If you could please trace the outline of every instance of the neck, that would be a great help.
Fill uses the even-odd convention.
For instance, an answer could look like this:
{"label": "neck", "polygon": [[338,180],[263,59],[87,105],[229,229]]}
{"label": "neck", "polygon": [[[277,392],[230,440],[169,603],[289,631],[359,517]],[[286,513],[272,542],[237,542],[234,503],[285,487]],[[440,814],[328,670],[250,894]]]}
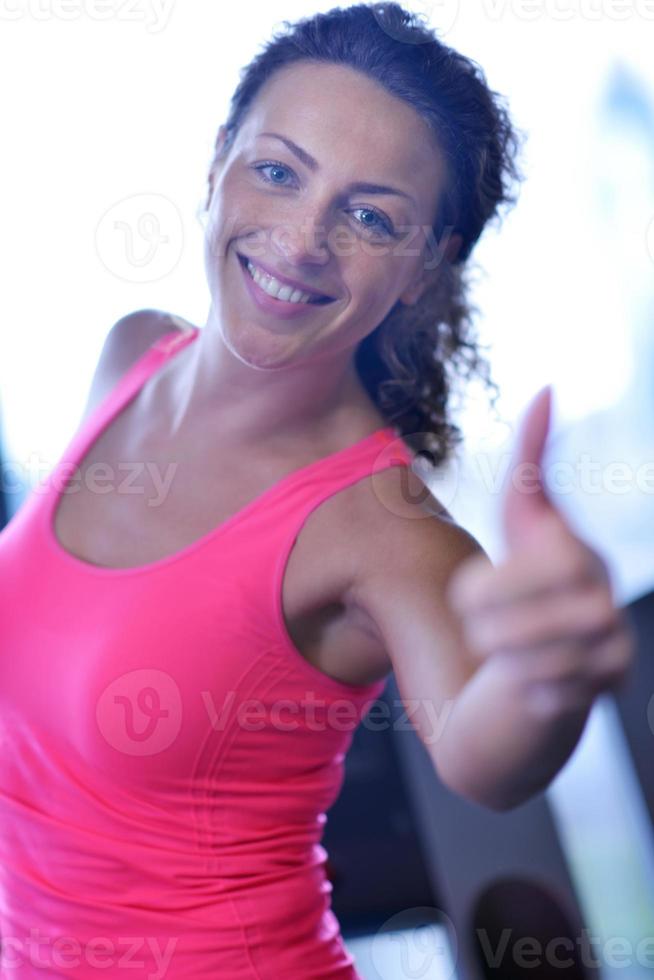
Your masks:
{"label": "neck", "polygon": [[276,366],[252,366],[236,355],[226,344],[212,307],[206,322],[199,335],[182,351],[172,357],[165,382],[170,384],[171,415],[167,424],[169,437],[197,431],[199,425],[209,441],[213,432],[222,440],[233,439],[240,445],[251,445],[275,439],[301,439],[303,435],[309,436],[352,433],[352,439],[387,424],[364,388],[355,367],[353,350],[341,350],[330,356],[319,355],[303,360],[277,356]]}

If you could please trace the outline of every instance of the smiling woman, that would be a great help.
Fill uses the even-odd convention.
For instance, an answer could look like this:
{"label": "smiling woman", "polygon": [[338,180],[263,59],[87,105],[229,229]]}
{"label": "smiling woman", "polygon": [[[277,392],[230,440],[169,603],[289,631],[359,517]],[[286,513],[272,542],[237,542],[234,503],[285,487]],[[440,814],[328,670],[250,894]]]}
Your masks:
{"label": "smiling woman", "polygon": [[[0,911],[3,945],[13,950],[11,977],[34,976],[29,936],[40,929],[51,944],[38,961],[51,975],[96,976],[97,937],[148,936],[152,943],[129,965],[133,976],[153,977],[166,957],[169,976],[237,980],[355,980],[357,975],[331,909],[321,837],[326,813],[342,786],[344,759],[357,725],[394,668],[404,695],[434,709],[414,719],[427,745],[429,718],[475,680],[473,706],[500,690],[504,719],[520,699],[501,673],[479,672],[445,596],[450,579],[464,559],[485,557],[478,543],[452,521],[411,471],[412,449],[430,450],[435,464],[446,460],[454,443],[446,368],[476,364],[462,269],[486,223],[509,198],[517,140],[506,112],[476,65],[440,42],[425,25],[394,2],[334,9],[289,25],[243,70],[209,165],[204,258],[210,307],[202,329],[156,310],[127,315],[112,329],[101,370],[102,391],[42,492],[33,495],[0,535],[0,745]],[[472,798],[498,806],[514,772],[494,774],[472,733],[465,762],[447,769]],[[481,747],[498,761],[506,744],[530,745],[523,716]],[[61,935],[77,940],[75,965],[55,953]],[[455,757],[431,749],[435,766]]]}
{"label": "smiling woman", "polygon": [[[321,247],[348,259],[338,262],[339,279],[333,295],[348,295],[347,321],[357,331],[347,335],[348,350],[354,349],[355,375],[385,420],[395,425],[414,451],[427,451],[434,466],[446,460],[462,436],[449,416],[449,368],[454,375],[476,371],[489,383],[487,365],[473,340],[465,262],[489,220],[515,201],[519,137],[499,96],[488,89],[480,66],[435,40],[418,15],[409,15],[396,5],[370,3],[286,25],[243,72],[224,125],[220,127],[211,168],[208,214],[219,227],[233,231],[235,211],[250,218],[250,208],[267,207],[270,220],[243,222],[243,232],[262,268],[283,283],[289,262],[306,267],[302,287],[330,285],[331,266],[320,276]],[[217,179],[219,195],[248,192],[232,210],[211,199]],[[277,263],[265,265],[272,253],[263,238],[276,243]],[[342,331],[330,331],[332,345],[342,340]],[[258,190],[250,177],[253,173],[268,187]],[[223,238],[214,248],[221,256],[228,243]],[[304,253],[296,251],[300,235]]]}

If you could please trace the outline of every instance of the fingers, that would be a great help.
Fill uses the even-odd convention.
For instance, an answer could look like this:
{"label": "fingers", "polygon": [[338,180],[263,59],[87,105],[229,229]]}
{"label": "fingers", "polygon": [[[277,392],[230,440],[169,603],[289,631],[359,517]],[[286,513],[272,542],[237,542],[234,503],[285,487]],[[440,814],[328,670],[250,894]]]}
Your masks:
{"label": "fingers", "polygon": [[483,656],[498,650],[530,650],[538,645],[559,640],[599,636],[615,627],[618,617],[609,589],[594,584],[585,588],[576,588],[567,592],[559,590],[514,602],[505,602],[495,607],[477,607],[474,613],[467,616],[463,624],[464,634],[474,653]]}
{"label": "fingers", "polygon": [[557,550],[554,546],[539,558],[530,553],[518,553],[502,564],[490,566],[476,556],[463,562],[449,583],[448,597],[453,607],[462,615],[472,614],[519,602],[534,600],[538,597],[561,596],[594,583],[601,583],[610,592],[610,581],[606,568],[591,549],[576,545]]}
{"label": "fingers", "polygon": [[527,658],[516,653],[504,655],[511,658],[513,669],[520,678],[525,700],[538,709],[586,710],[597,696],[608,691],[615,691],[623,684],[631,669],[635,654],[634,639],[629,629],[620,623],[601,638],[594,641],[564,642],[544,645]]}
{"label": "fingers", "polygon": [[611,690],[615,690],[623,684],[633,662],[634,649],[628,632],[619,625],[599,639],[574,641],[566,640],[541,645],[529,651],[527,656],[522,652],[503,651],[496,653],[492,662],[499,661],[513,677],[524,701],[539,716],[559,715],[563,712],[583,712],[588,710],[597,696]]}

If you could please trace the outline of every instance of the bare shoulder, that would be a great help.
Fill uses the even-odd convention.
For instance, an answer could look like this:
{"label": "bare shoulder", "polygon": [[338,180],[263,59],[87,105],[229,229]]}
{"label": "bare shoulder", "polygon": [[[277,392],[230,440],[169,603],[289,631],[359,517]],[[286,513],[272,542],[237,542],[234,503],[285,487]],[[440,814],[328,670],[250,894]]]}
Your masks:
{"label": "bare shoulder", "polygon": [[86,405],[83,414],[83,421],[106,396],[119,379],[147,350],[160,337],[176,329],[188,328],[189,324],[178,316],[155,309],[141,309],[128,314],[116,321],[110,329],[105,339],[91,383]]}
{"label": "bare shoulder", "polygon": [[[463,649],[457,623],[448,600],[448,587],[451,578],[464,561],[475,560],[490,563],[490,559],[476,538],[456,521],[425,483],[408,467],[388,467],[363,483],[355,505],[355,526],[356,564],[347,599],[379,641],[398,676],[406,678],[412,672],[442,671],[439,687],[453,693],[474,670]],[[438,666],[438,649],[442,659]]]}
{"label": "bare shoulder", "polygon": [[359,485],[360,492],[355,503],[357,528],[363,531],[362,541],[367,541],[369,546],[361,564],[361,578],[384,577],[390,582],[397,577],[397,571],[418,565],[446,569],[469,555],[485,553],[476,538],[456,521],[444,505],[424,481],[409,466],[387,467]]}

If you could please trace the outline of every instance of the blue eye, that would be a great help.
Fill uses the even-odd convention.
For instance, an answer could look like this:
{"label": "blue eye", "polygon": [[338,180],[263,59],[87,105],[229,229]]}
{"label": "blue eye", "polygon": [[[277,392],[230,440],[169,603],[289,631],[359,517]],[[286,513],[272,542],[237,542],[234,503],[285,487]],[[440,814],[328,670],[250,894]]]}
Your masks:
{"label": "blue eye", "polygon": [[[272,162],[268,163],[265,163],[255,166],[255,170],[261,172],[266,169],[271,168],[278,170],[287,170],[283,165]],[[262,179],[270,183],[279,183],[276,181],[274,181],[267,177],[262,173],[261,174]]]}
{"label": "blue eye", "polygon": [[[391,236],[396,237],[393,225],[374,208],[363,207],[352,210],[371,214],[376,218],[376,225],[371,224],[364,222],[357,222],[367,229],[374,230],[378,228],[382,229],[385,233]],[[294,173],[291,169],[276,161],[268,161],[255,166],[252,168],[259,172],[259,176],[263,181],[280,186],[286,186],[285,184],[266,176],[263,171],[270,168],[278,171],[280,170],[289,173]]]}

